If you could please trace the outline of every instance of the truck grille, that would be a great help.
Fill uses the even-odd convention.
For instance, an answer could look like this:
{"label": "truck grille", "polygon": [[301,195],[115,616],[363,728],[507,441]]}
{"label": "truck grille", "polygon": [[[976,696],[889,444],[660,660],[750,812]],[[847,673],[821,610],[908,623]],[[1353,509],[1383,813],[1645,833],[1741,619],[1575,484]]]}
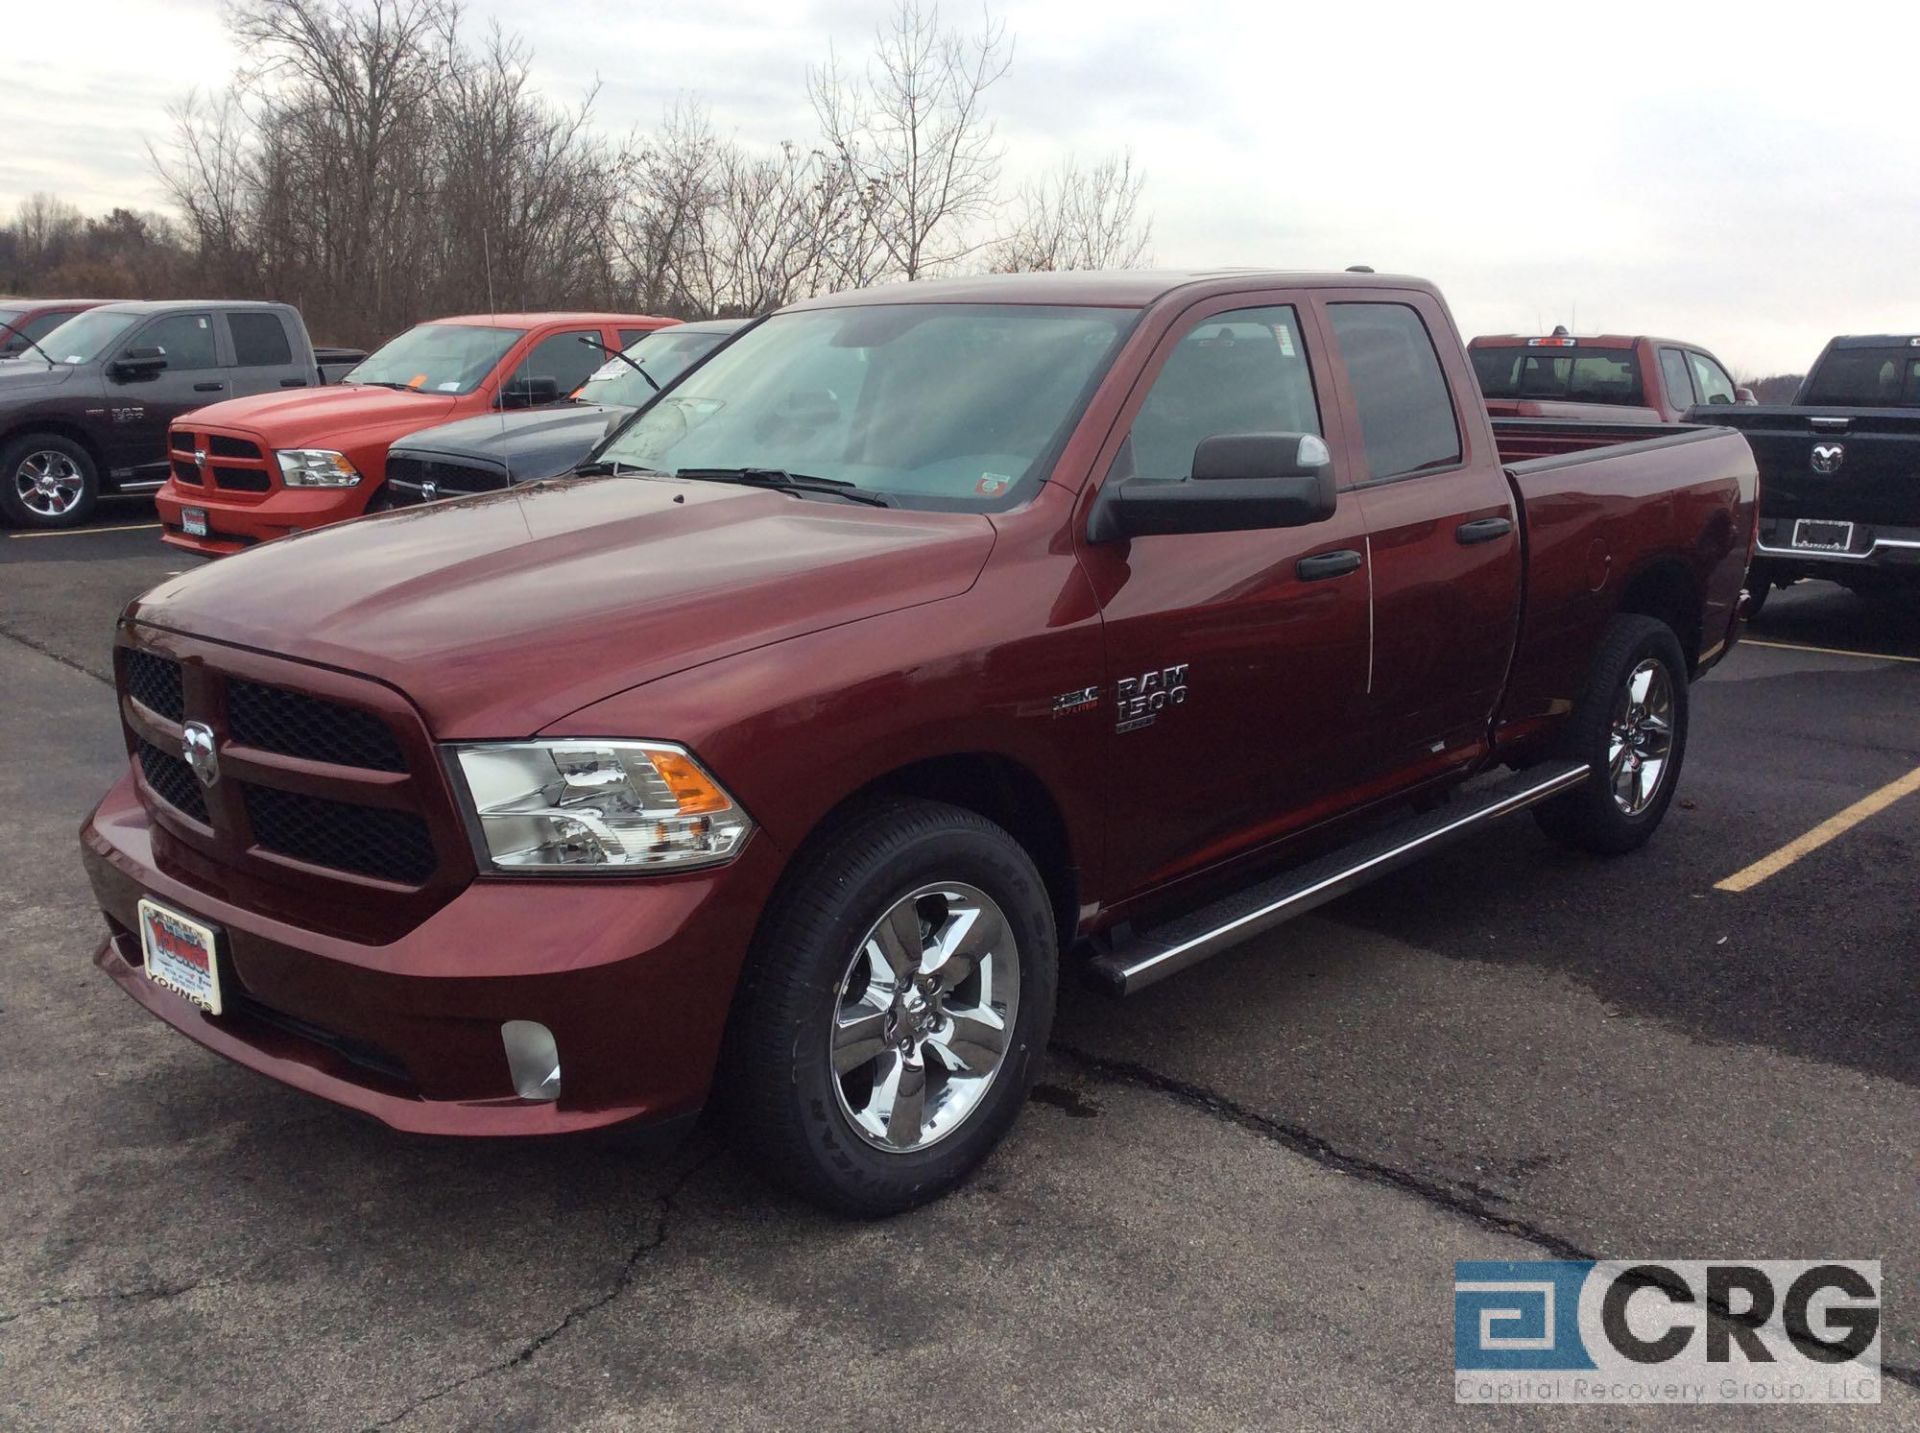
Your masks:
{"label": "truck grille", "polygon": [[205,486],[199,468],[193,462],[175,458],[171,463],[174,479],[183,484],[198,486]]}
{"label": "truck grille", "polygon": [[[298,894],[316,925],[363,929],[420,919],[473,874],[468,844],[433,747],[416,713],[390,690],[357,678],[312,668],[317,692],[295,689],[305,673],[293,664],[172,637],[170,653],[133,645],[123,636],[117,655],[125,723],[143,797],[158,816],[185,817],[168,830],[203,857]],[[202,722],[214,731],[219,773],[206,787],[181,755],[183,723]],[[296,875],[274,857],[325,869],[338,886],[314,874]],[[367,887],[369,879],[387,884],[383,892]]]}
{"label": "truck grille", "polygon": [[357,768],[394,772],[405,771],[406,764],[390,728],[373,713],[313,698],[291,690],[235,679],[227,683],[228,729],[234,741],[281,754]]}
{"label": "truck grille", "polygon": [[247,816],[256,842],[264,849],[319,865],[406,884],[420,884],[432,874],[436,862],[432,842],[426,823],[412,813],[349,804],[256,785],[244,787]]}
{"label": "truck grille", "polygon": [[426,486],[432,485],[434,498],[452,497],[505,489],[509,484],[506,472],[499,467],[438,457],[426,457],[390,452],[386,466],[386,480],[394,497],[403,503],[426,501]]}
{"label": "truck grille", "polygon": [[221,465],[212,467],[211,472],[216,486],[224,490],[264,493],[271,489],[271,477],[263,471]]}
{"label": "truck grille", "polygon": [[148,786],[165,802],[203,825],[210,821],[204,791],[191,769],[180,758],[168,755],[150,742],[140,738],[138,745],[139,762]]}
{"label": "truck grille", "polygon": [[207,448],[210,456],[259,460],[263,457],[259,446],[252,441],[219,434],[209,434]]}
{"label": "truck grille", "polygon": [[[236,493],[267,494],[275,487],[275,470],[269,456],[255,440],[228,434],[200,431],[193,427],[191,415],[169,432],[169,446],[174,451],[173,470],[179,481]],[[204,475],[193,457],[204,452],[212,462]]]}

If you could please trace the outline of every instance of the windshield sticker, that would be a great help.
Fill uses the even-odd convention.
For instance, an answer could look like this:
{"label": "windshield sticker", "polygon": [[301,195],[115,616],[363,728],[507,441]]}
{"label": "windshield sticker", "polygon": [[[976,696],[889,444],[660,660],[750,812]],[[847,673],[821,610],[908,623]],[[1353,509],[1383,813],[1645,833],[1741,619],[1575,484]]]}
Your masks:
{"label": "windshield sticker", "polygon": [[1291,358],[1297,356],[1291,331],[1286,325],[1278,325],[1275,330],[1280,348],[1284,357]]}
{"label": "windshield sticker", "polygon": [[406,387],[417,390],[423,387],[428,381],[428,375],[424,373],[418,373],[408,380]]}
{"label": "windshield sticker", "polygon": [[597,381],[609,379],[615,377],[626,368],[626,364],[621,360],[615,359],[607,362],[593,372],[589,381]]}
{"label": "windshield sticker", "polygon": [[992,497],[1001,494],[1012,484],[1013,480],[1010,476],[991,472],[982,474],[975,486],[976,493],[982,496]]}
{"label": "windshield sticker", "polygon": [[441,383],[437,385],[438,391],[450,393],[455,393],[459,391],[461,386],[459,380],[454,380]]}

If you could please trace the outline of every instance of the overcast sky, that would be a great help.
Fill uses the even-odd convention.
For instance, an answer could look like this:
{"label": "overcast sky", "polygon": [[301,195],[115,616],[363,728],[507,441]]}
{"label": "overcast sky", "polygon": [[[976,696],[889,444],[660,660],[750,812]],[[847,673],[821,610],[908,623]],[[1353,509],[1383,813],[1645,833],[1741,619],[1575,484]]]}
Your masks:
{"label": "overcast sky", "polygon": [[[1157,266],[1377,267],[1439,281],[1468,335],[1577,320],[1578,331],[1650,331],[1704,343],[1744,374],[1803,369],[1833,332],[1920,331],[1919,3],[1804,8],[1666,3],[1513,7],[1453,3],[1167,4],[1165,0],[1032,0],[995,7],[1018,41],[1012,71],[991,94],[1013,179],[1063,158],[1130,146],[1146,170]],[[0,215],[36,189],[51,190],[87,209],[162,206],[144,144],[166,140],[166,106],[195,86],[218,89],[235,64],[215,0],[4,0],[9,68],[0,90]],[[717,127],[750,143],[811,136],[804,72],[835,44],[848,57],[864,53],[888,0],[657,0],[653,3],[467,0],[476,21],[497,17],[532,43],[541,88],[566,99],[600,78],[599,124],[611,132],[652,124],[678,92],[704,98]],[[971,24],[978,11],[950,3],[948,21]]]}

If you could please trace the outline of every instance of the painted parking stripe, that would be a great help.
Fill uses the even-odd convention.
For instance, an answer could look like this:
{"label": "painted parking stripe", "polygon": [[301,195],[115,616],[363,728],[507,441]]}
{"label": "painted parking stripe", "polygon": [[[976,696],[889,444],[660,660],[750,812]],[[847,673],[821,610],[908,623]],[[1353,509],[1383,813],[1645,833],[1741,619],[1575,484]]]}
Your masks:
{"label": "painted parking stripe", "polygon": [[1773,649],[1852,657],[1870,660],[1911,663],[1920,663],[1920,657],[1903,655],[1865,652],[1819,646],[1763,640],[1748,637],[1742,639],[1742,645]]}
{"label": "painted parking stripe", "polygon": [[1801,836],[1715,885],[1716,890],[1737,893],[1747,891],[1906,796],[1920,790],[1920,767],[1905,776],[1891,782],[1832,816]]}
{"label": "painted parking stripe", "polygon": [[63,529],[40,531],[16,532],[7,535],[12,539],[53,538],[154,529],[161,527],[159,522],[103,527]]}

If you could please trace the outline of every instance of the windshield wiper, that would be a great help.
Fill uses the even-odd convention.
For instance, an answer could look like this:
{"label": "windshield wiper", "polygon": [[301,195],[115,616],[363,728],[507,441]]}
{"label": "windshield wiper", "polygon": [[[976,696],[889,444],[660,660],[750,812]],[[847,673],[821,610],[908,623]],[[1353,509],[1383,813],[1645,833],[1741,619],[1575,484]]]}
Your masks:
{"label": "windshield wiper", "polygon": [[599,460],[581,464],[570,471],[571,475],[582,476],[630,475],[665,476],[669,475],[648,468],[619,462],[615,460]]}
{"label": "windshield wiper", "polygon": [[388,381],[364,380],[343,380],[343,383],[350,383],[354,386],[373,386],[398,391],[418,393],[424,391],[411,385]]}
{"label": "windshield wiper", "polygon": [[774,468],[694,468],[681,468],[673,475],[683,479],[728,482],[785,491],[822,493],[873,506],[888,507],[892,505],[883,497],[860,489],[857,484],[847,481],[794,473]]}

